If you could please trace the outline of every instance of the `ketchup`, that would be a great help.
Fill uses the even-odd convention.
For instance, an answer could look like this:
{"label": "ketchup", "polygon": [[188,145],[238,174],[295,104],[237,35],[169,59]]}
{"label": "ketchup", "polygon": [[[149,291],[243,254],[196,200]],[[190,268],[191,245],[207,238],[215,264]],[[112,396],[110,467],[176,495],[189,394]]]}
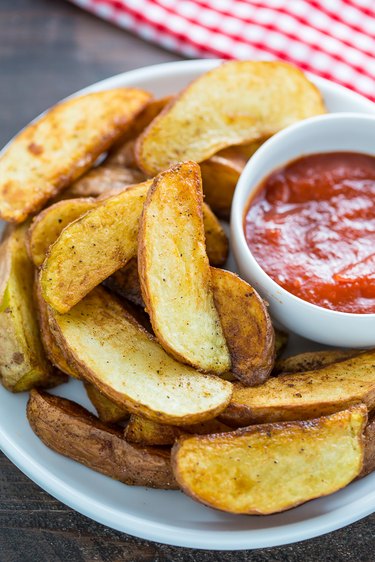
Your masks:
{"label": "ketchup", "polygon": [[352,313],[375,313],[375,157],[359,153],[337,152],[305,156],[289,163],[269,175],[249,203],[244,222],[245,235],[249,247],[259,264],[270,277],[286,290],[306,301],[333,310]]}

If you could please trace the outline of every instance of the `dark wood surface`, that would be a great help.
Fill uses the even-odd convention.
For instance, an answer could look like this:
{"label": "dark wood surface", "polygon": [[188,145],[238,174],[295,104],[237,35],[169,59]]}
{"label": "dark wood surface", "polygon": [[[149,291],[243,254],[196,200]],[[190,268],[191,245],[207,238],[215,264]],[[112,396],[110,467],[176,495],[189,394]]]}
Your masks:
{"label": "dark wood surface", "polygon": [[[65,96],[89,84],[117,73],[149,64],[174,60],[179,60],[178,56],[148,44],[126,32],[99,20],[62,0],[0,0],[0,146],[33,117]],[[268,561],[307,562],[369,562],[375,559],[375,514],[346,528],[316,539],[284,547],[245,552],[219,553],[176,548],[140,540],[112,530],[94,522],[68,508],[43,491],[26,477],[1,454],[0,459],[0,562],[27,562],[146,561],[165,562],[192,561],[213,562]]]}

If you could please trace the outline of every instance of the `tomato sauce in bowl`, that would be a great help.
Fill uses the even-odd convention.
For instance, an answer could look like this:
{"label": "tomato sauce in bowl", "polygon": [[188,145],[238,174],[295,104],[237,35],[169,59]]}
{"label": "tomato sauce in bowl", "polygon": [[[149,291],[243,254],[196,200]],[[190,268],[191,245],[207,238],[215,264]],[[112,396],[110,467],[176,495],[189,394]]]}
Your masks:
{"label": "tomato sauce in bowl", "polygon": [[332,152],[304,156],[276,170],[266,178],[248,204],[244,222],[244,228],[247,244],[258,263],[273,280],[289,292],[306,301],[331,310],[360,314],[375,314],[375,156],[351,152]]}

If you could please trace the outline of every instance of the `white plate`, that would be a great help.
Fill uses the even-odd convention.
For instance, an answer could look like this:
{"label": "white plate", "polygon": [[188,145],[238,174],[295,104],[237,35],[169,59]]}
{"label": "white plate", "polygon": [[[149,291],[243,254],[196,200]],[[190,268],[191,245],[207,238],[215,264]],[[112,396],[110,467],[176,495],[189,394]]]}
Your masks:
{"label": "white plate", "polygon": [[[27,394],[13,395],[0,387],[0,442],[2,450],[23,472],[54,497],[83,514],[112,528],[143,538],[173,545],[214,550],[231,550],[269,547],[303,540],[338,529],[373,512],[375,508],[375,473],[328,497],[310,502],[300,507],[278,515],[264,517],[231,515],[212,510],[194,502],[179,491],[161,491],[142,488],[132,488],[112,480],[49,450],[31,431],[25,416]],[[83,91],[89,91],[124,86],[137,86],[151,90],[159,96],[176,92],[201,73],[213,67],[217,61],[188,61],[153,66],[119,75],[99,83]],[[319,78],[312,78],[323,93],[329,111],[350,111],[375,114],[375,106],[360,96],[346,89]],[[79,381],[72,381],[54,390],[57,394],[73,399],[91,408]],[[294,339],[294,351],[318,348],[314,343]]]}

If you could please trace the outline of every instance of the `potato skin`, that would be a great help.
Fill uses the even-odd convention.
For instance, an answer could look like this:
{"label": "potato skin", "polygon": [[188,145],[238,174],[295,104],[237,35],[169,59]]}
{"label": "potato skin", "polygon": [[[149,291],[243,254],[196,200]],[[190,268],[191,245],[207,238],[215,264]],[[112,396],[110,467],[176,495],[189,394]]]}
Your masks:
{"label": "potato skin", "polygon": [[278,375],[281,373],[295,373],[319,369],[334,363],[354,357],[360,354],[360,350],[327,350],[307,352],[281,359],[277,361],[272,372],[273,375]]}
{"label": "potato skin", "polygon": [[140,447],[126,442],[120,430],[107,426],[79,405],[70,401],[35,389],[31,391],[27,407],[27,417],[31,427],[44,444],[55,451],[81,463],[90,468],[128,485],[141,486],[164,489],[177,489],[177,485],[172,472],[169,452],[164,449]]}
{"label": "potato skin", "polygon": [[231,357],[231,372],[246,386],[255,386],[264,382],[269,376],[274,364],[275,348],[275,338],[273,326],[265,304],[256,291],[247,283],[231,272],[220,269],[211,268],[213,289],[215,305],[219,315],[223,331]]}

